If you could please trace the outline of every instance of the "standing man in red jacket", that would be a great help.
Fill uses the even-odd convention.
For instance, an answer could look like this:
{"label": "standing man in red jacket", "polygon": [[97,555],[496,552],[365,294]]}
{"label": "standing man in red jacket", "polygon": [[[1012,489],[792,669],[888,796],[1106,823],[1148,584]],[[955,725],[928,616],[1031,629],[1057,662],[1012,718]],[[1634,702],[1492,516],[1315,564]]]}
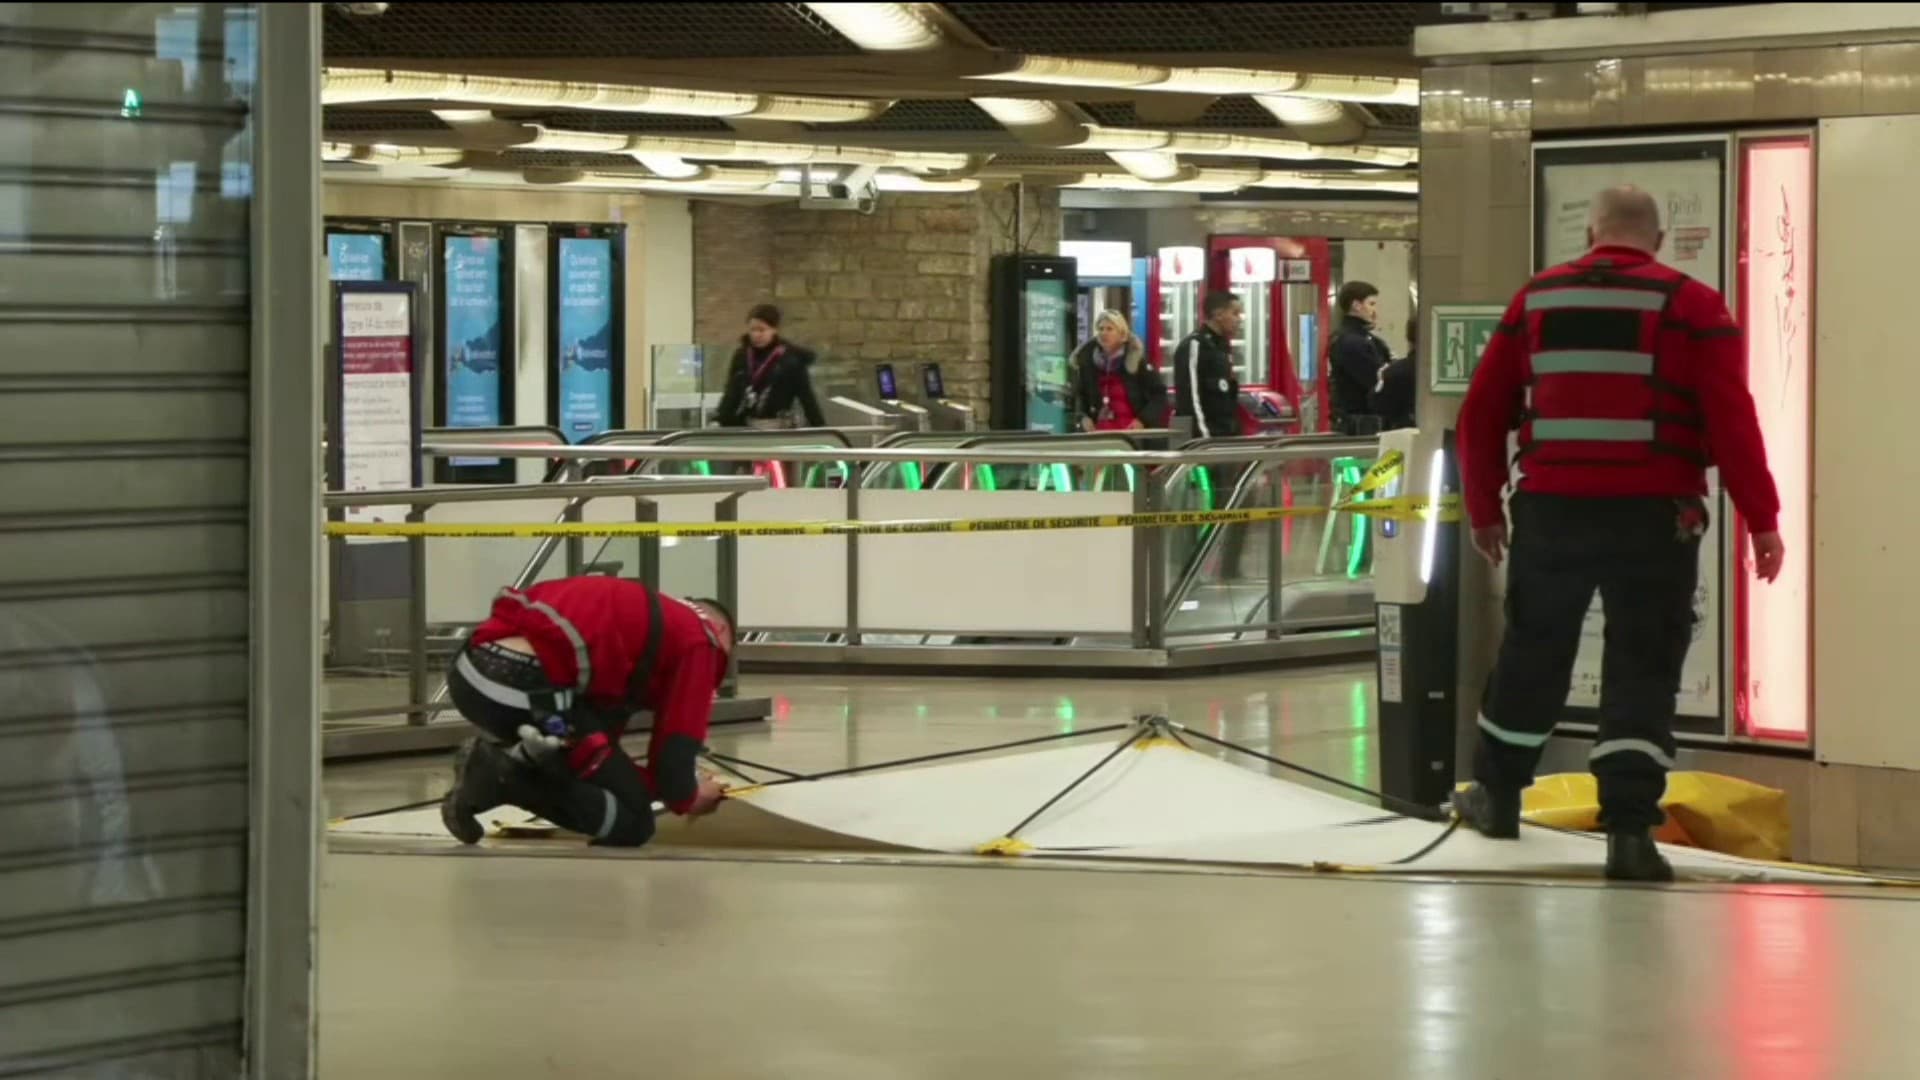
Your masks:
{"label": "standing man in red jacket", "polygon": [[1663,238],[1656,201],[1638,188],[1602,191],[1593,204],[1587,255],[1537,275],[1513,299],[1474,376],[1458,422],[1464,496],[1476,547],[1496,567],[1507,552],[1510,533],[1500,497],[1509,480],[1508,432],[1518,431],[1505,634],[1481,710],[1473,784],[1453,797],[1460,818],[1490,838],[1517,838],[1521,798],[1568,695],[1584,617],[1598,589],[1606,619],[1598,739],[1590,754],[1608,840],[1607,877],[1620,880],[1671,881],[1673,872],[1650,838],[1676,747],[1671,729],[1683,664],[1691,639],[1700,542],[1707,525],[1706,469],[1714,464],[1751,534],[1755,572],[1768,582],[1777,578],[1785,552],[1776,528],[1779,504],[1746,378],[1742,333],[1716,291],[1655,260]]}
{"label": "standing man in red jacket", "polygon": [[[660,801],[672,812],[693,817],[712,812],[724,793],[718,783],[695,770],[707,734],[714,696],[726,673],[734,638],[733,619],[716,600],[678,600],[634,582],[603,575],[545,581],[524,590],[505,589],[455,660],[447,678],[451,699],[462,715],[486,734],[467,740],[455,757],[455,784],[441,804],[443,822],[455,838],[472,845],[485,834],[477,815],[502,804],[514,805],[606,846],[640,846],[654,835],[653,802]],[[631,715],[650,708],[654,720],[645,767],[624,754],[619,743]]]}

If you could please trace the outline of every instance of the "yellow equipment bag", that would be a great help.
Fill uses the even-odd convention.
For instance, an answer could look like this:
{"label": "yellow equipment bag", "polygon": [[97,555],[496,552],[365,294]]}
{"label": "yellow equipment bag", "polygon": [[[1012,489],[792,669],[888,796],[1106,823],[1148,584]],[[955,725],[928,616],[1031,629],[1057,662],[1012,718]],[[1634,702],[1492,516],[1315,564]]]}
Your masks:
{"label": "yellow equipment bag", "polygon": [[[1660,804],[1668,819],[1654,834],[1658,842],[1680,844],[1747,858],[1786,862],[1791,856],[1791,831],[1786,793],[1728,776],[1702,772],[1671,772]],[[1522,813],[1527,821],[1568,830],[1591,831],[1599,828],[1597,782],[1591,774],[1559,774],[1541,777],[1523,794]]]}

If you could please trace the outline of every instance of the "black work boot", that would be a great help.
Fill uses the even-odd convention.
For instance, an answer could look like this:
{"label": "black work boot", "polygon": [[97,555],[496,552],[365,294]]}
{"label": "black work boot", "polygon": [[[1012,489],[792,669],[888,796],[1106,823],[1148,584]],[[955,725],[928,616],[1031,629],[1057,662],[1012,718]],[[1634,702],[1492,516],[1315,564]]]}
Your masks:
{"label": "black work boot", "polygon": [[1496,791],[1476,781],[1463,789],[1456,789],[1451,796],[1451,805],[1461,820],[1481,834],[1491,839],[1518,839],[1521,801],[1520,793]]}
{"label": "black work boot", "polygon": [[513,767],[499,748],[481,736],[472,736],[457,749],[454,759],[454,783],[439,805],[443,822],[449,833],[464,844],[476,844],[485,836],[485,829],[476,816],[507,801],[507,771]]}
{"label": "black work boot", "polygon": [[1649,829],[1608,831],[1607,838],[1608,854],[1604,875],[1608,880],[1620,881],[1668,883],[1674,881],[1674,873],[1671,866],[1658,849]]}

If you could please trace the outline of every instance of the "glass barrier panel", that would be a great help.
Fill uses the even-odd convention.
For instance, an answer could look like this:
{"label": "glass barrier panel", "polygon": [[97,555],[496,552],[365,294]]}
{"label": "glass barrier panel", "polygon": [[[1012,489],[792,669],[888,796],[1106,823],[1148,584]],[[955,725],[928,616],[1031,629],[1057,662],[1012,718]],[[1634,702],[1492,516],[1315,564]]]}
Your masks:
{"label": "glass barrier panel", "polygon": [[[1369,626],[1374,618],[1368,519],[1348,512],[1320,512],[1262,522],[1173,530],[1168,547],[1168,618],[1169,642],[1226,641],[1276,630],[1287,633]],[[1229,508],[1318,508],[1325,511],[1346,500],[1372,461],[1371,457],[1332,456],[1269,465],[1243,487]],[[1234,490],[1240,467],[1209,467],[1216,490]],[[1272,567],[1277,559],[1280,575],[1278,613],[1273,611]],[[1170,490],[1169,507],[1179,506]]]}

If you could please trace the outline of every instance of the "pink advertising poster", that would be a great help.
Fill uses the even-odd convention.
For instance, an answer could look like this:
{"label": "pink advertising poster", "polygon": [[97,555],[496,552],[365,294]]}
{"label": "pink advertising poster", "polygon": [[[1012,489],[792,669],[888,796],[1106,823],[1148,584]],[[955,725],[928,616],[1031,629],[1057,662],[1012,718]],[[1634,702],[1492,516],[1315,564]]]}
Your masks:
{"label": "pink advertising poster", "polygon": [[1810,510],[1813,227],[1813,150],[1810,135],[1797,134],[1746,139],[1740,143],[1740,321],[1746,332],[1748,380],[1782,504],[1780,528],[1788,556],[1778,580],[1767,585],[1753,579],[1747,532],[1743,521],[1735,538],[1740,561],[1735,590],[1735,705],[1738,734],[1799,744],[1810,740],[1810,649],[1812,532]]}

